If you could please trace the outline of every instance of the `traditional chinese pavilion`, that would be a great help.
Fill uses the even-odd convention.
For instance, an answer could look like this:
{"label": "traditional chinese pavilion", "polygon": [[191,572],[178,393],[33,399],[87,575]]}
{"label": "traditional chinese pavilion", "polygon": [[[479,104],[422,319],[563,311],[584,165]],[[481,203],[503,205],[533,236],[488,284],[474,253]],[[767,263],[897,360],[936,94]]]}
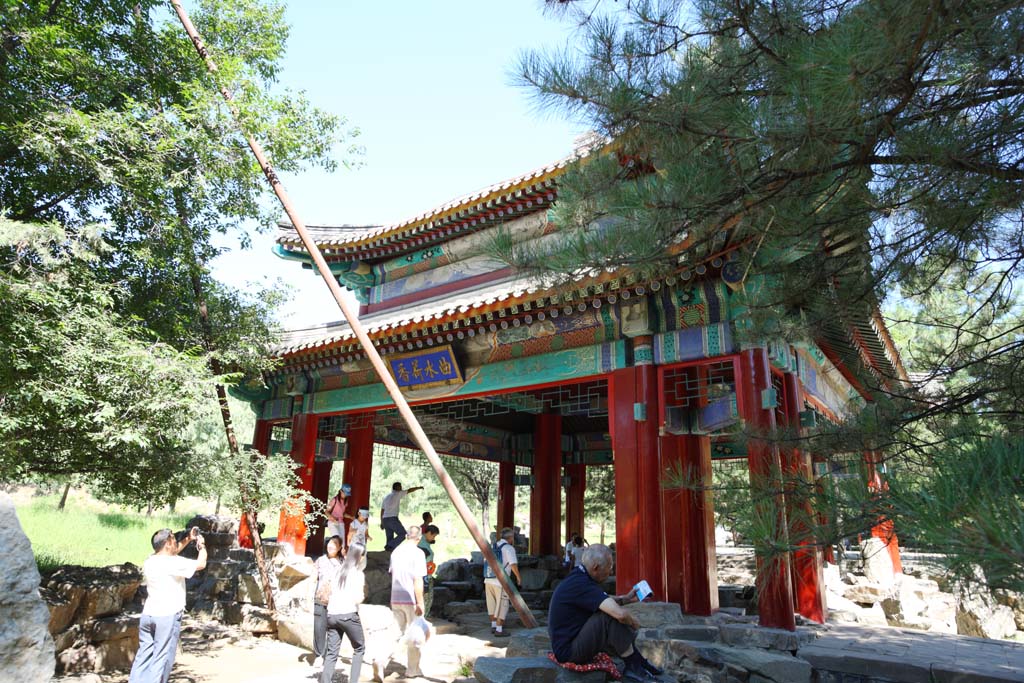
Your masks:
{"label": "traditional chinese pavilion", "polygon": [[[583,529],[586,467],[614,466],[618,588],[623,593],[638,580],[647,578],[658,598],[679,602],[687,613],[710,614],[718,608],[713,503],[710,492],[667,490],[660,485],[665,470],[679,465],[710,481],[713,458],[745,458],[752,473],[778,472],[780,467],[812,477],[811,454],[781,451],[768,442],[735,438],[743,424],[766,428],[816,419],[839,420],[872,400],[854,378],[864,369],[882,378],[906,377],[881,317],[836,316],[835,324],[813,345],[795,347],[772,343],[740,348],[734,330],[741,311],[733,299],[740,277],[727,230],[714,245],[688,250],[683,242],[679,272],[659,280],[640,280],[626,273],[598,273],[580,279],[569,289],[553,291],[494,260],[486,251],[493,232],[504,229],[521,241],[549,240],[558,230],[548,216],[570,158],[438,206],[410,220],[387,226],[309,226],[335,277],[359,299],[361,319],[439,452],[499,463],[498,526],[512,525],[515,495],[529,495],[531,553],[559,554],[564,532]],[[283,366],[267,379],[267,392],[254,401],[259,416],[253,445],[267,452],[275,426],[290,427],[290,447],[307,489],[326,500],[332,456],[345,436],[344,473],[360,505],[368,505],[374,444],[415,447],[347,324],[334,324],[289,335],[280,351]],[[762,625],[793,628],[795,611],[820,622],[825,616],[820,551],[808,549],[762,578],[759,605]],[[310,259],[290,225],[281,225],[275,252],[309,267]],[[306,548],[301,522],[284,518],[279,539]],[[566,490],[563,531],[560,486]]]}

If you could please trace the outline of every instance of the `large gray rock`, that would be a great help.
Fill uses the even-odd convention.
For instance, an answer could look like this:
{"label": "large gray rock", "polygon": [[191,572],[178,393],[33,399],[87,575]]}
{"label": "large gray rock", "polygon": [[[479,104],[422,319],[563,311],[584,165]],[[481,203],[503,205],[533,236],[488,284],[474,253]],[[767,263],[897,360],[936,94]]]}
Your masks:
{"label": "large gray rock", "polygon": [[4,493],[0,493],[0,552],[0,670],[4,675],[4,679],[21,683],[33,683],[50,680],[54,672],[54,642],[49,629],[50,613],[38,592],[40,578],[30,543],[22,530],[12,500]]}
{"label": "large gray rock", "polygon": [[550,639],[546,626],[532,629],[525,629],[514,631],[508,642],[505,657],[524,657],[545,656],[551,649]]}
{"label": "large gray rock", "polygon": [[77,604],[72,621],[76,623],[84,623],[91,619],[120,613],[125,605],[133,600],[142,581],[142,576],[140,568],[130,563],[103,567],[86,567],[70,565],[61,567],[50,576],[46,584],[48,590],[68,601]]}
{"label": "large gray rock", "polygon": [[702,660],[717,663],[734,665],[778,683],[809,683],[811,679],[812,669],[808,662],[793,656],[778,654],[758,649],[731,648],[717,645],[705,645],[697,649]]}
{"label": "large gray rock", "polygon": [[316,568],[314,562],[311,558],[304,556],[292,556],[279,566],[276,572],[278,585],[281,591],[285,591],[299,583],[316,576]]}
{"label": "large gray rock", "polygon": [[550,570],[536,568],[538,569],[524,569],[520,571],[522,582],[520,588],[523,591],[540,591],[547,587],[553,575]]}
{"label": "large gray rock", "polygon": [[863,574],[870,583],[879,584],[884,590],[892,587],[895,581],[895,573],[891,558],[886,544],[879,538],[872,537],[865,540],[861,546],[861,561]]}
{"label": "large gray rock", "polygon": [[994,597],[999,604],[1007,606],[1013,611],[1016,628],[1021,631],[1024,631],[1024,593],[1020,593],[1009,591],[996,591]]}
{"label": "large gray rock", "polygon": [[277,615],[277,635],[278,639],[289,644],[312,651],[313,647],[313,617],[312,612],[293,610],[279,611]]}
{"label": "large gray rock", "polygon": [[470,562],[464,558],[456,558],[445,562],[438,566],[434,579],[438,582],[463,581],[466,577],[466,567]]}
{"label": "large gray rock", "polygon": [[656,628],[673,625],[679,625],[684,624],[680,605],[676,603],[646,601],[627,605],[623,608],[632,613],[639,621],[641,628]]}
{"label": "large gray rock", "polygon": [[561,668],[545,657],[517,657],[511,658],[479,657],[474,664],[474,675],[479,683],[604,683],[607,676],[602,672],[577,673]]}
{"label": "large gray rock", "polygon": [[959,597],[956,615],[957,632],[961,635],[965,635],[996,639],[1006,638],[1014,634],[1016,627],[1013,610],[1007,606],[998,604],[993,597],[982,589],[964,590]]}
{"label": "large gray rock", "polygon": [[872,605],[888,598],[892,595],[892,586],[885,586],[875,583],[858,583],[858,584],[847,586],[843,592],[843,596],[847,599],[853,602],[864,605]]}

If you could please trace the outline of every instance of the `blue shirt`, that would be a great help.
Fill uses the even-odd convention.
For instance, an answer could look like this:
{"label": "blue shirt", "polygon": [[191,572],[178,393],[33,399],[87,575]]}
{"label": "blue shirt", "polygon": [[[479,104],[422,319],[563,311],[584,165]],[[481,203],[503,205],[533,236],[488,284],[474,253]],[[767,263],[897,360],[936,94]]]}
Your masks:
{"label": "blue shirt", "polygon": [[572,643],[588,619],[599,609],[600,605],[608,596],[598,583],[591,578],[584,567],[580,566],[573,569],[555,590],[549,606],[548,621],[548,629],[553,653],[560,662],[568,662],[571,656]]}

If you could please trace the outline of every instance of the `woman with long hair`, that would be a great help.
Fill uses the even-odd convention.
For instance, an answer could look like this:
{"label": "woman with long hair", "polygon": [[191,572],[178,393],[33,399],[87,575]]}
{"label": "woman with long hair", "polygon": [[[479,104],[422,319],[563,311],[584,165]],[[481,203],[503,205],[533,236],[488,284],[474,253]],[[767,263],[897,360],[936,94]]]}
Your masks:
{"label": "woman with long hair", "polygon": [[328,602],[339,571],[342,566],[343,557],[342,553],[343,543],[339,536],[335,535],[329,537],[325,543],[324,553],[316,560],[317,582],[314,599],[313,615],[314,619],[313,645],[315,658],[313,666],[318,666],[322,663],[326,650],[327,618]]}
{"label": "woman with long hair", "polygon": [[327,626],[326,651],[320,683],[331,683],[336,666],[342,638],[347,635],[353,647],[349,683],[356,683],[359,677],[364,649],[364,634],[358,611],[358,605],[363,602],[365,581],[364,572],[366,563],[365,556],[365,547],[359,544],[351,544],[336,577],[327,607]]}

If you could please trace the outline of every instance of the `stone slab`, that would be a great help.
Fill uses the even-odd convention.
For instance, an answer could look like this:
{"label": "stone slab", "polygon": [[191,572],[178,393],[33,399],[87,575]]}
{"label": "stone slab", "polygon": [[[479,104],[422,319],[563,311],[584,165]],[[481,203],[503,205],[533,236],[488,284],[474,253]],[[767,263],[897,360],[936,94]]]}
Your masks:
{"label": "stone slab", "polygon": [[546,657],[516,657],[510,658],[478,657],[474,665],[474,675],[479,683],[604,683],[606,676],[603,672],[596,672],[579,673],[570,671],[556,665]]}

